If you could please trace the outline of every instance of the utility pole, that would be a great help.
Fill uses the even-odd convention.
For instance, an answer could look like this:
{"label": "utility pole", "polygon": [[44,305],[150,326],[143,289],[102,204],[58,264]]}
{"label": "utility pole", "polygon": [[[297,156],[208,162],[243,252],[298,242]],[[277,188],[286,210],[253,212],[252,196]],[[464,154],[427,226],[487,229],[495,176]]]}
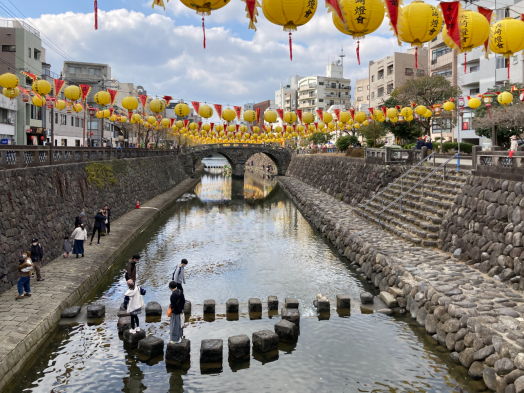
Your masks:
{"label": "utility pole", "polygon": [[53,106],[51,108],[51,146],[53,147],[55,146],[54,139],[54,103]]}

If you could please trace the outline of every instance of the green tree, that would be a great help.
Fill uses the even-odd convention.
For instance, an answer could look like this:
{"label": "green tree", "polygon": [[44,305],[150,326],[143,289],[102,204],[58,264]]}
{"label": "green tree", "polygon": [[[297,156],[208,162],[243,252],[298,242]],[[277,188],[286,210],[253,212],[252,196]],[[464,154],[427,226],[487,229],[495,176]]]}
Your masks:
{"label": "green tree", "polygon": [[383,140],[388,133],[384,123],[375,122],[374,124],[370,124],[366,126],[362,126],[356,131],[360,134],[366,139],[366,143],[368,147],[373,147],[373,141],[375,137],[376,143]]}
{"label": "green tree", "polygon": [[[425,130],[422,126],[421,122],[429,122],[425,118],[420,121],[416,119],[410,122],[401,122],[391,123],[390,121],[386,121],[383,123],[387,131],[391,133],[400,140],[398,144],[403,145],[409,143],[415,140],[423,134]],[[395,98],[392,97],[385,101],[383,106],[390,108],[400,105],[403,106],[402,102]]]}
{"label": "green tree", "polygon": [[339,151],[344,151],[348,149],[351,145],[355,145],[358,141],[358,137],[357,137],[353,135],[346,135],[341,137],[336,141],[336,145]]}
{"label": "green tree", "polygon": [[[423,105],[428,108],[436,104],[441,104],[452,97],[456,98],[462,94],[462,90],[456,86],[452,86],[451,82],[441,75],[432,75],[408,79],[404,85],[397,87],[393,92],[391,97],[400,102],[402,106],[408,106],[412,101],[418,105]],[[419,123],[425,134],[429,135],[431,126],[431,121],[429,121]]]}
{"label": "green tree", "polygon": [[511,85],[497,87],[488,89],[488,92],[511,92],[511,86],[517,87],[516,91],[512,92],[514,101],[505,108],[498,102],[495,96],[490,111],[484,104],[474,110],[473,126],[477,135],[489,138],[492,138],[492,132],[493,126],[497,126],[497,144],[503,144],[509,142],[510,135],[519,135],[523,132],[522,128],[524,124],[524,105],[520,99],[518,89],[524,89],[524,84],[519,83]]}
{"label": "green tree", "polygon": [[315,132],[309,137],[309,141],[314,143],[315,145],[319,145],[327,143],[332,137],[333,136],[329,134],[325,134],[321,132]]}

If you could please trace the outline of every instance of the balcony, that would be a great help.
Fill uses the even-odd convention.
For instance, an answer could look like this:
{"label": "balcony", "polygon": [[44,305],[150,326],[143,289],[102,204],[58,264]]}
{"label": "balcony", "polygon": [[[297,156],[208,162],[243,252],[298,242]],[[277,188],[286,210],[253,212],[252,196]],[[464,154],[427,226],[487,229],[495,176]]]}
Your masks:
{"label": "balcony", "polygon": [[301,86],[299,89],[299,91],[303,91],[315,89],[317,88],[316,83],[315,85]]}
{"label": "balcony", "polygon": [[298,109],[299,107],[299,109],[306,108],[315,107],[315,104],[305,103],[299,103]]}

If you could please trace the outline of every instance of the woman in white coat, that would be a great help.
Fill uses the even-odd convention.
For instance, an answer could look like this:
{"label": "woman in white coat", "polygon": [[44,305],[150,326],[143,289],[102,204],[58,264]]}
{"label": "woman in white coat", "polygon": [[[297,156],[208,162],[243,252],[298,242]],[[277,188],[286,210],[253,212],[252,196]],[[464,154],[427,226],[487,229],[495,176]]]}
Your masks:
{"label": "woman in white coat", "polygon": [[74,240],[73,254],[76,254],[76,258],[78,258],[81,253],[83,258],[84,256],[84,243],[87,239],[87,232],[83,224],[78,224],[78,225],[73,232],[71,236]]}
{"label": "woman in white coat", "polygon": [[[125,294],[129,299],[127,308],[127,312],[130,314],[131,320],[131,328],[130,333],[134,334],[139,331],[140,331],[139,324],[138,314],[140,314],[141,310],[144,306],[143,298],[140,292],[140,287],[135,284],[133,280],[128,280],[127,283],[129,289]],[[136,323],[136,329],[134,328]]]}

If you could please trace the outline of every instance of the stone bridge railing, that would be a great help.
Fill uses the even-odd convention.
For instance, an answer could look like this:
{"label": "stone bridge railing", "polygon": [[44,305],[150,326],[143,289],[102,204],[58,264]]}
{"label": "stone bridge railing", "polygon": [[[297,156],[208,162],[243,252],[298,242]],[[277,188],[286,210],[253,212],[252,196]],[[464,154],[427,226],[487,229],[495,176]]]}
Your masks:
{"label": "stone bridge railing", "polygon": [[258,150],[266,150],[270,149],[275,150],[294,150],[282,146],[276,143],[264,144],[252,144],[220,143],[213,144],[197,145],[188,147],[183,149],[183,152],[192,152],[208,150],[213,150],[227,148],[237,149],[238,148],[242,148]]}
{"label": "stone bridge railing", "polygon": [[489,176],[507,180],[520,181],[524,181],[524,151],[520,150],[514,152],[513,157],[509,157],[509,151],[501,151],[499,146],[492,147],[491,151],[482,151],[481,146],[473,146],[472,153],[472,169],[474,175],[483,176]]}
{"label": "stone bridge railing", "polygon": [[153,149],[131,148],[109,148],[69,147],[35,146],[9,146],[0,146],[0,170],[30,167],[44,166],[93,161],[99,161],[130,158],[149,157],[166,155],[177,155],[181,153],[175,149]]}
{"label": "stone bridge railing", "polygon": [[419,162],[427,156],[427,148],[424,148],[425,150],[394,149],[390,147],[378,148],[370,148],[366,147],[364,156],[367,162],[389,164],[404,163],[411,164]]}

